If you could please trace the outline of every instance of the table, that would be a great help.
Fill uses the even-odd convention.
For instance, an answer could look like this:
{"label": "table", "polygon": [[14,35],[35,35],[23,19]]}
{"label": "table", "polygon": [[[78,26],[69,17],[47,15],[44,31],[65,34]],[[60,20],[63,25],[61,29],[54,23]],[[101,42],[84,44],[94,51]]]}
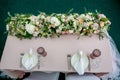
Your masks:
{"label": "table", "polygon": [[44,47],[48,54],[47,55],[47,56],[41,59],[41,66],[39,70],[37,67],[37,66],[31,71],[50,71],[71,72],[75,72],[75,70],[74,69],[68,70],[67,59],[67,54],[72,54],[72,55],[80,50],[81,50],[86,54],[90,54],[95,49],[99,49],[101,51],[102,55],[99,57],[100,61],[99,66],[97,68],[93,68],[89,71],[90,70],[86,69],[85,72],[95,73],[106,72],[111,72],[112,70],[112,62],[113,60],[111,55],[111,51],[110,42],[108,38],[106,37],[100,40],[97,35],[95,35],[91,37],[83,36],[79,38],[81,39],[76,39],[79,37],[75,35],[64,35],[59,38],[44,38],[30,39],[32,40],[25,39],[21,40],[17,38],[12,36],[8,36],[7,39],[4,49],[0,64],[0,69],[11,69],[20,70],[24,70],[24,68],[20,68],[19,64],[20,62],[20,53],[24,53],[28,52],[29,48],[32,48],[35,53],[37,49],[37,48],[41,46]]}

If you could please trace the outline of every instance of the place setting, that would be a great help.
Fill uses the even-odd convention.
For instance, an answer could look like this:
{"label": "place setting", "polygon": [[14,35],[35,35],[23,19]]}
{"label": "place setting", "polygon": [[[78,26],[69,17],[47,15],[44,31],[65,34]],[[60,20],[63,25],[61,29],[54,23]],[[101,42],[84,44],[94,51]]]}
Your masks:
{"label": "place setting", "polygon": [[37,69],[40,69],[42,59],[41,61],[41,59],[47,56],[47,53],[43,47],[39,47],[37,50],[37,52],[33,51],[32,47],[31,49],[30,47],[29,52],[25,53],[21,53],[20,56],[20,68],[24,68],[25,71],[31,71],[33,69],[37,67]]}
{"label": "place setting", "polygon": [[74,54],[73,55],[69,54],[67,56],[68,70],[72,70],[73,69],[80,75],[84,75],[86,68],[90,73],[92,69],[93,70],[95,68],[99,68],[100,63],[100,59],[101,51],[98,49],[94,49],[91,54],[86,54],[82,51],[80,51]]}

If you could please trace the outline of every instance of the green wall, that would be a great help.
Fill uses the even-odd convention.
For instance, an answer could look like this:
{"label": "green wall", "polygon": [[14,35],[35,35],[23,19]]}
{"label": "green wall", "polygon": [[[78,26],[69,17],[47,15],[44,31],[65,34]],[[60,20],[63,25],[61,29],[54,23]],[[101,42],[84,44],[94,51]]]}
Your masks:
{"label": "green wall", "polygon": [[52,12],[57,13],[64,13],[68,12],[72,7],[74,9],[73,12],[83,13],[85,11],[85,7],[88,11],[93,11],[93,12],[97,9],[99,11],[103,13],[109,18],[112,23],[111,28],[109,32],[110,34],[113,38],[120,52],[120,30],[119,32],[120,28],[120,0],[0,0],[0,54],[2,54],[7,35],[5,33],[4,35],[5,29],[5,19],[6,19],[8,15],[7,14],[8,10],[11,14],[18,13],[29,13],[37,15],[39,11],[46,12],[47,14],[54,13]]}

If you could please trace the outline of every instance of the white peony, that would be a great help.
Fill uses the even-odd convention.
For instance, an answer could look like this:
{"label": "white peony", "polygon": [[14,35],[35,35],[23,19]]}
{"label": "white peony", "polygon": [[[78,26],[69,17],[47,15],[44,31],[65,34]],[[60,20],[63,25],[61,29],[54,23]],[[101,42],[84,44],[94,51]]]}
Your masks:
{"label": "white peony", "polygon": [[34,26],[30,24],[26,24],[25,28],[26,30],[29,34],[33,34],[35,29],[35,26]]}
{"label": "white peony", "polygon": [[61,24],[58,18],[54,17],[51,17],[50,20],[51,24],[55,24],[53,25],[58,26]]}

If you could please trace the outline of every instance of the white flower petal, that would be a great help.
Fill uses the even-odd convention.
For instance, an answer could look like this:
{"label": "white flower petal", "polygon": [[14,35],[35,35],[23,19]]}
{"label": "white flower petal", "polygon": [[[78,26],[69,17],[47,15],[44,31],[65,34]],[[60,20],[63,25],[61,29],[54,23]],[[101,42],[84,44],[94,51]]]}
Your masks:
{"label": "white flower petal", "polygon": [[60,21],[57,19],[59,18],[53,17],[52,16],[50,20],[51,24],[55,24],[55,26],[59,26],[60,25]]}
{"label": "white flower petal", "polygon": [[30,20],[34,22],[35,21],[37,20],[37,16],[32,15],[32,16],[29,17]]}
{"label": "white flower petal", "polygon": [[29,34],[33,34],[35,29],[35,26],[34,26],[30,24],[26,24],[25,28],[26,30]]}
{"label": "white flower petal", "polygon": [[9,31],[9,25],[6,25],[6,30]]}

